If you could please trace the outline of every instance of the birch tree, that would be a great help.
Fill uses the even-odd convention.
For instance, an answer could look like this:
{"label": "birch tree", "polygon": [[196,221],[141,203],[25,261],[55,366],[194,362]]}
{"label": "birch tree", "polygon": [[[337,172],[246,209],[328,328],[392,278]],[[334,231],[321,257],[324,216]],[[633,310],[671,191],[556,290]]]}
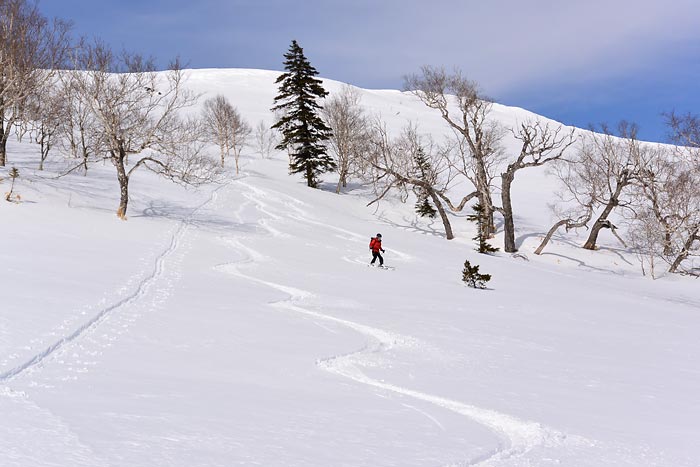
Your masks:
{"label": "birch tree", "polygon": [[659,151],[660,156],[651,162],[637,185],[640,198],[640,204],[632,223],[633,239],[636,250],[644,255],[651,265],[654,258],[659,258],[669,264],[668,271],[672,273],[679,272],[693,272],[682,268],[683,263],[695,255],[700,247],[700,173],[688,156],[688,152],[677,151]]}
{"label": "birch tree", "polygon": [[594,203],[603,208],[593,224],[589,235],[583,247],[590,250],[596,249],[598,235],[603,228],[609,228],[614,232],[615,226],[608,218],[617,207],[629,207],[631,203],[629,192],[632,185],[640,180],[644,173],[650,160],[653,156],[650,152],[649,147],[641,144],[637,137],[637,130],[636,126],[623,121],[618,126],[619,137],[616,137],[608,127],[604,125],[600,134],[592,132],[585,137],[580,152],[581,181],[590,185]]}
{"label": "birch tree", "polygon": [[566,131],[560,126],[553,128],[548,124],[543,124],[538,121],[522,123],[517,131],[513,130],[514,137],[521,142],[520,151],[517,157],[509,163],[501,175],[501,206],[495,209],[504,217],[504,252],[516,252],[514,217],[513,213],[511,189],[517,171],[527,168],[541,166],[561,159],[565,153],[575,142],[573,129]]}
{"label": "birch tree", "polygon": [[495,210],[491,193],[492,168],[500,153],[499,143],[503,135],[502,130],[496,122],[489,119],[492,103],[481,94],[476,83],[468,80],[457,70],[449,76],[443,69],[424,66],[419,74],[411,75],[405,78],[404,89],[414,94],[429,108],[437,110],[457,137],[456,152],[462,159],[455,161],[455,166],[462,166],[464,175],[469,177],[474,184],[479,203],[482,207],[485,221],[481,223],[484,237],[491,238],[495,232],[494,214]]}
{"label": "birch tree", "polygon": [[50,152],[60,135],[62,126],[66,117],[66,101],[59,92],[60,88],[58,82],[49,82],[27,99],[25,110],[25,119],[31,119],[33,140],[40,146],[40,157],[39,170],[43,170],[45,162]]}
{"label": "birch tree", "polygon": [[368,127],[369,123],[360,105],[360,95],[356,88],[346,85],[339,94],[327,98],[322,112],[325,122],[332,132],[328,141],[330,151],[336,160],[336,168],[339,178],[335,193],[340,193],[341,189],[347,187],[349,177],[362,172],[362,159],[358,156],[366,150],[369,132]]}
{"label": "birch tree", "polygon": [[78,98],[89,108],[96,123],[92,129],[103,142],[108,157],[115,167],[120,189],[120,200],[117,212],[119,218],[126,219],[129,200],[131,175],[138,169],[145,168],[177,182],[189,184],[198,184],[210,181],[215,173],[212,162],[201,154],[202,147],[198,142],[201,138],[199,124],[181,119],[179,112],[195,103],[197,96],[185,89],[183,83],[184,75],[176,61],[167,72],[156,73],[153,62],[135,54],[123,53],[118,56],[100,43],[86,48],[84,58],[86,70],[77,75],[76,90]]}
{"label": "birch tree", "polygon": [[0,166],[5,166],[7,161],[7,144],[12,128],[23,116],[21,111],[27,99],[53,78],[58,67],[62,64],[69,46],[68,33],[70,29],[69,23],[58,19],[50,20],[43,16],[36,5],[23,0],[0,0]]}
{"label": "birch tree", "polygon": [[224,167],[225,159],[234,155],[236,175],[239,173],[239,160],[241,152],[251,132],[251,127],[243,118],[236,108],[222,95],[218,95],[209,99],[204,102],[203,121],[207,135],[219,146],[221,167]]}
{"label": "birch tree", "polygon": [[[379,119],[373,125],[369,148],[365,158],[368,165],[373,173],[373,178],[377,195],[370,205],[385,197],[392,190],[398,190],[403,200],[407,199],[411,188],[419,189],[431,200],[441,218],[447,240],[453,239],[454,235],[445,204],[446,194],[455,176],[445,158],[436,148],[431,141],[421,137],[414,126],[407,126],[398,138],[391,138],[388,133],[386,127]],[[418,162],[423,159],[423,164]]]}

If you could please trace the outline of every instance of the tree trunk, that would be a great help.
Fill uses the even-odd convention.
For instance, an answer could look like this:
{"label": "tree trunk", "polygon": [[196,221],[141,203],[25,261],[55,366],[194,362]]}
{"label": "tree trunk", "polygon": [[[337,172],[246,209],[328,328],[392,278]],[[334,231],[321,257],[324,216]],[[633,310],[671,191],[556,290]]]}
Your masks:
{"label": "tree trunk", "polygon": [[539,246],[534,253],[540,255],[545,247],[551,239],[553,235],[561,226],[565,225],[570,221],[567,219],[561,220],[552,226]]}
{"label": "tree trunk", "polygon": [[129,179],[124,165],[125,155],[121,149],[118,156],[113,156],[113,160],[117,170],[117,176],[120,187],[120,203],[117,211],[117,215],[121,220],[126,220],[126,216],[129,198],[128,193],[128,187]]}
{"label": "tree trunk", "polygon": [[476,163],[477,171],[477,187],[479,201],[483,209],[484,222],[481,223],[482,227],[482,233],[485,238],[492,238],[495,233],[494,212],[493,204],[489,188],[488,177],[483,161],[477,159]]}
{"label": "tree trunk", "polygon": [[235,166],[235,174],[238,175],[239,173],[239,161],[241,149],[236,147],[233,147],[233,151]]}
{"label": "tree trunk", "polygon": [[545,247],[551,239],[553,235],[561,226],[565,225],[567,230],[586,226],[590,220],[593,212],[591,206],[588,206],[587,213],[576,220],[568,219],[561,220],[554,224],[548,232],[539,247],[535,250],[535,254],[540,255]]}
{"label": "tree trunk", "polygon": [[6,144],[7,140],[4,125],[4,111],[0,110],[0,167],[4,167],[6,164]]}
{"label": "tree trunk", "polygon": [[313,169],[311,163],[307,161],[306,166],[306,172],[307,186],[312,188],[316,188],[316,183],[314,179]]}
{"label": "tree trunk", "polygon": [[607,218],[617,204],[617,199],[612,197],[609,201],[604,210],[599,217],[595,222],[592,228],[589,236],[583,247],[585,249],[591,250],[595,250],[598,236],[601,229],[608,226]]}
{"label": "tree trunk", "polygon": [[44,163],[48,155],[50,148],[48,140],[46,133],[43,128],[39,130],[40,132],[40,159],[39,170],[42,171],[44,170]]}
{"label": "tree trunk", "polygon": [[592,227],[591,232],[586,242],[583,247],[584,249],[595,250],[598,235],[601,229],[609,226],[609,222],[606,222],[608,217],[615,207],[619,205],[619,198],[622,192],[623,188],[627,186],[630,182],[625,173],[622,177],[617,179],[617,184],[614,191],[611,195],[605,208]]}
{"label": "tree trunk", "polygon": [[225,162],[225,154],[224,145],[222,144],[220,144],[220,154],[221,166],[223,169]]}
{"label": "tree trunk", "polygon": [[85,142],[85,133],[83,128],[81,127],[80,131],[81,133],[81,141],[82,153],[84,172],[84,176],[88,175],[87,174],[88,168],[88,164],[89,152],[87,146]]}
{"label": "tree trunk", "polygon": [[677,256],[669,269],[669,273],[676,273],[682,262],[686,260],[695,241],[700,241],[700,225],[696,225],[694,230],[689,236],[685,243],[683,248],[678,256]]}
{"label": "tree trunk", "polygon": [[428,192],[439,213],[442,220],[446,235],[447,240],[450,240],[454,238],[454,236],[451,225],[446,210],[445,210],[441,201],[435,191],[431,189],[425,190]]}
{"label": "tree trunk", "polygon": [[511,187],[514,177],[514,173],[506,172],[501,175],[502,181],[502,189],[501,193],[502,207],[501,213],[504,219],[504,251],[510,253],[518,252],[515,242],[515,232],[513,214],[511,195]]}
{"label": "tree trunk", "polygon": [[339,180],[336,189],[336,194],[340,193],[342,187],[347,187],[347,170],[346,168],[343,164],[341,167],[340,165],[339,176]]}

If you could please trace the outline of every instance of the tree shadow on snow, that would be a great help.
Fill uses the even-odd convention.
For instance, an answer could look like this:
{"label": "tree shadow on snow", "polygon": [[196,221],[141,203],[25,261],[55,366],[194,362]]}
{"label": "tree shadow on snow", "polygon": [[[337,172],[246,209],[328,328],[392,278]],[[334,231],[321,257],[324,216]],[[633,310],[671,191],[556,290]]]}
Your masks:
{"label": "tree shadow on snow", "polygon": [[132,215],[133,218],[161,218],[179,222],[184,222],[195,227],[204,228],[220,233],[236,232],[247,233],[265,233],[264,229],[254,223],[241,223],[219,216],[207,211],[192,213],[193,209],[190,207],[186,207],[162,201],[152,201],[141,213]]}
{"label": "tree shadow on snow", "polygon": [[419,225],[417,218],[409,218],[405,216],[401,219],[406,223],[399,223],[386,218],[383,215],[379,215],[379,220],[388,225],[399,229],[444,238],[446,237],[441,221],[431,220],[427,226]]}
{"label": "tree shadow on snow", "polygon": [[626,275],[622,272],[610,269],[597,267],[589,265],[583,261],[579,259],[557,253],[543,252],[540,256],[551,256],[565,259],[570,261],[576,264],[580,267],[599,272],[607,273],[622,276]]}

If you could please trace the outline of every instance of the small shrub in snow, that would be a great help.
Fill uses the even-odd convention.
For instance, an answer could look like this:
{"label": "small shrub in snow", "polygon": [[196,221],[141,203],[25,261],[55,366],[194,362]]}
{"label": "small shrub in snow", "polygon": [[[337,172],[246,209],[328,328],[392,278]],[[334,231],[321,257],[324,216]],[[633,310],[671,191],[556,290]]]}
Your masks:
{"label": "small shrub in snow", "polygon": [[19,171],[16,167],[12,167],[8,174],[12,180],[11,184],[10,191],[5,194],[6,201],[11,202],[17,202],[21,199],[19,195],[13,193],[15,181],[19,176]]}
{"label": "small shrub in snow", "polygon": [[467,259],[464,264],[463,275],[462,279],[469,287],[482,289],[486,288],[486,282],[490,281],[492,275],[488,274],[479,274],[479,266],[477,265],[472,266]]}

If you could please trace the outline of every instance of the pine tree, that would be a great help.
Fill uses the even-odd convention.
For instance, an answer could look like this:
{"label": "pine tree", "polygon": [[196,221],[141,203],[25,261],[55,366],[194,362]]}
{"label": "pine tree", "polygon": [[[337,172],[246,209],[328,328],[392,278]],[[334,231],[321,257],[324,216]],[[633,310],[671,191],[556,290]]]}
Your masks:
{"label": "pine tree", "polygon": [[471,207],[473,208],[474,214],[468,215],[467,220],[475,222],[477,225],[477,236],[472,238],[478,242],[476,250],[480,253],[487,254],[497,252],[499,249],[488,243],[487,239],[484,235],[482,225],[486,218],[483,207],[478,203]]}
{"label": "pine tree", "polygon": [[[419,147],[414,157],[414,169],[416,177],[427,183],[431,183],[433,178],[433,173],[432,168],[428,160],[422,147]],[[436,210],[430,202],[428,198],[428,194],[425,189],[418,187],[415,192],[418,199],[415,206],[415,212],[422,217],[435,218],[437,214]]]}
{"label": "pine tree", "polygon": [[467,259],[464,264],[463,275],[462,279],[469,287],[482,289],[486,288],[486,282],[490,281],[492,275],[488,274],[479,274],[479,266],[477,265],[472,266]]}
{"label": "pine tree", "polygon": [[422,217],[435,218],[437,214],[437,212],[430,202],[427,197],[421,197],[419,194],[419,198],[415,206],[415,210],[418,215]]}
{"label": "pine tree", "polygon": [[324,143],[329,139],[331,131],[317,113],[322,109],[316,99],[325,97],[328,93],[323,89],[321,80],[314,78],[318,73],[304,55],[302,49],[294,39],[286,55],[284,64],[286,72],[277,78],[276,83],[280,84],[279,93],[275,98],[272,111],[283,111],[283,116],[271,127],[281,131],[283,138],[277,146],[278,150],[288,150],[290,154],[290,173],[302,173],[309,187],[317,188],[319,182],[318,175],[335,169],[335,163],[331,156],[327,155]]}

